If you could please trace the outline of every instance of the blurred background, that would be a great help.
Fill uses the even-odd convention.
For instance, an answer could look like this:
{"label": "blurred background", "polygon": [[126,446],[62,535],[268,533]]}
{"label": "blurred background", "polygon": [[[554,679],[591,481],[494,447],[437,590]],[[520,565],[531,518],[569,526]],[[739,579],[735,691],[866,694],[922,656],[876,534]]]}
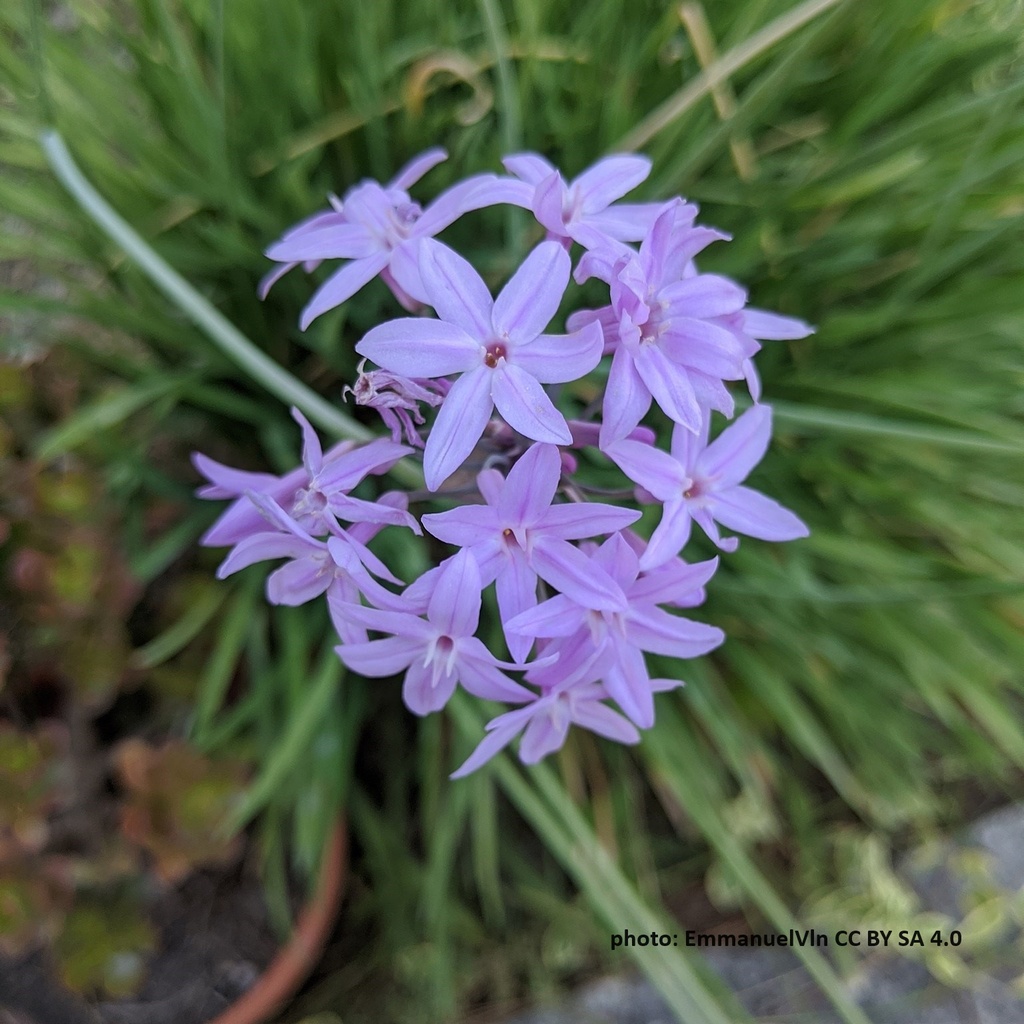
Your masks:
{"label": "blurred background", "polygon": [[[161,0],[16,1],[0,9],[0,999],[13,1020],[72,1024],[90,1001],[107,1022],[201,1022],[217,1013],[261,974],[314,882],[336,820],[348,823],[346,899],[315,976],[284,1011],[290,1022],[495,1020],[627,967],[643,970],[676,1018],[694,1024],[743,1020],[743,1011],[696,950],[674,947],[609,954],[610,932],[814,928],[962,929],[963,946],[902,950],[935,983],[966,989],[1022,960],[1015,931],[1024,907],[966,853],[954,865],[979,883],[949,908],[930,904],[903,866],[938,858],[967,822],[1024,797],[1024,229],[1024,8],[1018,0],[719,0],[715,4],[552,0],[313,2]],[[651,666],[689,685],[658,700],[658,724],[634,750],[573,734],[562,754],[528,771],[507,757],[459,784],[446,779],[479,737],[481,718],[468,704],[420,722],[405,711],[396,685],[342,678],[323,610],[270,608],[262,600],[263,566],[217,583],[219,553],[196,545],[219,509],[195,499],[194,449],[244,468],[282,472],[298,462],[298,434],[283,404],[231,361],[60,185],[39,143],[43,130],[58,129],[86,177],[150,247],[272,359],[335,404],[355,373],[354,341],[396,308],[379,282],[300,333],[296,322],[314,283],[294,272],[258,301],[266,245],[364,176],[385,180],[421,149],[443,144],[451,157],[412,191],[419,200],[517,150],[541,151],[570,178],[605,153],[635,148],[655,164],[635,199],[681,194],[701,205],[701,221],[732,233],[700,262],[747,285],[752,303],[817,325],[807,340],[768,343],[757,361],[777,419],[773,447],[751,480],[809,523],[810,539],[786,546],[745,539],[716,576],[700,616],[725,628],[729,642],[700,662]],[[466,218],[444,236],[497,285],[537,239],[528,217],[498,207]],[[798,950],[805,971],[838,1020],[864,1022],[854,996],[864,957]],[[381,550],[408,580],[425,567],[420,548],[385,533]]]}

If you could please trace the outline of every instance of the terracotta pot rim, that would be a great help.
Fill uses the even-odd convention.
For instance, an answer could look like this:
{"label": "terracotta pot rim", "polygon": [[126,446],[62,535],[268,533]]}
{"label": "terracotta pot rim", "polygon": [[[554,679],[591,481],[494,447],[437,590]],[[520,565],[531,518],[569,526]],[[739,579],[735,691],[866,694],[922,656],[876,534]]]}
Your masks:
{"label": "terracotta pot rim", "polygon": [[207,1024],[261,1024],[282,1008],[306,979],[319,960],[339,908],[347,877],[347,826],[340,818],[333,828],[324,856],[316,889],[300,913],[289,941],[280,950],[252,987],[222,1013],[210,1020]]}

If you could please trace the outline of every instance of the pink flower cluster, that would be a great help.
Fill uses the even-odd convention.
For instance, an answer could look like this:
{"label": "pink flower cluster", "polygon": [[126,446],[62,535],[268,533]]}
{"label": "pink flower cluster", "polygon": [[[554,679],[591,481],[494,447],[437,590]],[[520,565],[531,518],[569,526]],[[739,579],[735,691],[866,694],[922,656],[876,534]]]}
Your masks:
{"label": "pink flower cluster", "polygon": [[[410,316],[382,323],[365,334],[355,350],[379,368],[361,372],[351,391],[357,403],[377,410],[393,435],[358,446],[346,441],[324,452],[316,433],[298,410],[292,411],[303,433],[302,466],[281,477],[237,471],[198,454],[194,463],[208,481],[200,496],[235,501],[203,538],[205,545],[233,547],[218,571],[221,578],[261,560],[286,559],[267,579],[268,601],[296,606],[326,594],[342,662],[364,677],[404,676],[403,700],[419,716],[441,710],[459,686],[478,697],[518,706],[490,721],[482,742],[454,776],[472,772],[521,733],[520,759],[532,764],[563,745],[571,723],[626,744],[655,722],[654,693],[680,685],[680,680],[651,678],[645,654],[694,659],[722,644],[723,631],[675,613],[701,604],[719,559],[690,564],[680,557],[694,523],[725,553],[738,544],[718,527],[774,542],[803,537],[808,530],[794,514],[743,482],[769,446],[772,420],[752,361],[762,340],[802,338],[811,330],[799,321],[747,307],[745,290],[727,278],[699,272],[694,260],[706,246],[729,236],[696,223],[697,208],[682,201],[630,204],[618,201],[648,176],[650,161],[634,154],[605,158],[570,183],[540,155],[519,153],[504,160],[509,176],[479,175],[453,186],[424,209],[406,191],[446,155],[434,149],[413,160],[388,186],[367,180],[288,233],[267,252],[280,266],[263,282],[263,293],[287,270],[346,260],[317,290],[302,316],[303,327],[380,275]],[[546,233],[495,297],[472,265],[434,236],[465,214],[501,202],[531,210]],[[407,586],[366,545],[386,526],[427,533],[456,551]],[[389,490],[370,503],[351,494],[368,474],[381,475],[421,448],[426,487],[440,498],[466,497],[456,508],[414,516],[406,493]],[[597,501],[577,473],[580,457],[609,459],[624,475],[636,501],[626,506]],[[565,333],[547,333],[573,278],[607,284],[609,304],[569,315]],[[598,400],[573,419],[559,407],[560,386],[585,378],[605,363],[607,381]],[[508,660],[478,639],[483,590],[494,584]],[[755,404],[709,441],[712,413],[735,416],[728,382],[744,381]],[[642,516],[635,502],[661,505],[660,519],[648,541],[631,529]],[[652,407],[672,423],[670,450],[657,448]],[[441,488],[458,472],[463,480],[456,490]]]}

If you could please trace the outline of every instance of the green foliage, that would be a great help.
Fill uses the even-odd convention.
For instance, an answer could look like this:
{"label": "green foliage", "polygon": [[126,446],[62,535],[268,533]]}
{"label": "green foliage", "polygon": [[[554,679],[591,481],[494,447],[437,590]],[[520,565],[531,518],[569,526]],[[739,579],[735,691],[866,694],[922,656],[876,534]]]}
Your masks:
{"label": "green foliage", "polygon": [[[33,449],[60,476],[86,461],[103,468],[136,579],[152,586],[191,548],[212,513],[189,499],[188,450],[199,447],[231,463],[284,469],[298,446],[274,380],[245,372],[201,313],[207,300],[276,364],[334,405],[354,369],[353,340],[392,308],[383,289],[370,289],[302,334],[295,321],[313,282],[293,273],[260,305],[253,296],[267,242],[361,176],[388,177],[411,153],[441,142],[452,155],[428,180],[426,194],[518,147],[542,150],[571,175],[631,134],[664,102],[677,112],[643,143],[656,164],[645,197],[679,191],[702,204],[702,219],[734,233],[701,264],[749,284],[753,304],[808,318],[819,329],[806,341],[768,344],[758,363],[777,414],[777,440],[754,481],[809,522],[812,538],[780,549],[746,539],[716,577],[703,615],[726,628],[730,642],[702,664],[659,666],[689,681],[682,693],[659,698],[659,725],[634,754],[575,739],[555,764],[524,772],[507,761],[455,787],[445,779],[480,731],[472,717],[410,723],[392,687],[333,676],[326,617],[261,606],[258,571],[163,622],[136,664],[171,670],[198,662],[192,735],[203,749],[243,748],[260,766],[236,822],[262,812],[268,878],[284,879],[287,826],[302,864],[311,870],[337,807],[348,805],[359,856],[348,920],[372,939],[312,996],[307,1012],[346,1005],[345,1020],[380,1019],[380,990],[396,1019],[447,1019],[474,1000],[551,991],[553,980],[599,962],[553,938],[550,955],[537,957],[540,928],[600,951],[606,929],[660,921],[662,899],[707,877],[712,897],[786,928],[797,901],[829,889],[869,904],[884,873],[861,875],[836,853],[855,818],[866,835],[911,838],[963,817],[963,784],[1020,793],[1024,544],[1021,505],[1024,225],[1024,88],[1019,7],[1008,0],[840,3],[732,63],[736,110],[728,122],[690,85],[702,68],[674,9],[653,3],[486,0],[478,4],[206,4],[139,0],[120,8],[76,0],[48,20],[30,4],[3,8],[0,201],[11,225],[0,256],[32,273],[0,294],[5,345],[45,353],[58,342],[91,370]],[[37,134],[57,126],[90,179],[155,252],[199,291],[171,301],[76,209],[46,169]],[[536,238],[523,219],[499,209],[456,225],[447,237],[497,281]],[[688,1021],[734,1019],[696,964],[674,956],[640,961]],[[726,58],[788,9],[780,0],[732,0],[707,7],[713,33]],[[61,601],[89,601],[89,545],[61,561]],[[857,1019],[827,968],[808,952],[808,964],[847,1017]],[[734,141],[752,146],[753,163],[736,165]],[[593,465],[594,483],[617,486],[606,466]],[[2,401],[19,385],[2,366]]]}

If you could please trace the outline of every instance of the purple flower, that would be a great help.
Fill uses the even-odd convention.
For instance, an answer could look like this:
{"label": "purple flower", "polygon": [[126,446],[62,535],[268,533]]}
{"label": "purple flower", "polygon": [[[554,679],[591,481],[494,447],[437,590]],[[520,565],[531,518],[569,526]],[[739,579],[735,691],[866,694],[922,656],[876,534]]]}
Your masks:
{"label": "purple flower", "polygon": [[[814,329],[799,319],[787,317],[767,311],[748,307],[742,311],[742,322],[739,329],[751,338],[759,340],[799,340],[814,333]],[[744,364],[744,373],[751,397],[756,403],[761,399],[761,381],[752,359],[748,359]]]}
{"label": "purple flower", "polygon": [[[603,406],[601,448],[628,435],[645,415],[653,399],[671,420],[695,433],[700,427],[703,406],[731,414],[734,405],[722,381],[743,379],[746,361],[760,348],[756,341],[739,331],[729,329],[728,318],[742,311],[747,294],[735,283],[719,275],[691,273],[682,277],[695,249],[707,244],[708,238],[703,233],[691,239],[690,216],[680,202],[665,209],[642,244],[639,253],[620,256],[611,269],[611,314],[593,310],[590,315],[606,329],[611,322],[616,326],[604,346],[614,351]],[[600,252],[590,264],[595,271],[605,272]]]}
{"label": "purple flower", "polygon": [[572,439],[566,422],[541,385],[576,380],[592,370],[601,357],[601,331],[593,325],[567,337],[541,333],[555,314],[570,277],[570,258],[556,242],[538,244],[494,301],[480,276],[462,257],[440,243],[428,239],[420,245],[420,270],[426,292],[440,319],[408,318],[389,322],[372,329],[355,348],[388,371],[411,377],[438,377],[461,373],[443,402],[426,443],[423,462],[427,486],[433,491],[465,461],[476,445],[495,407],[511,427],[533,440],[569,445]]}
{"label": "purple flower", "polygon": [[[604,504],[574,502],[552,505],[560,481],[561,467],[558,449],[552,445],[536,443],[521,457],[505,479],[497,470],[485,470],[478,475],[478,484],[487,504],[469,505],[446,512],[425,515],[422,522],[429,532],[443,541],[470,549],[480,564],[485,585],[495,579],[500,616],[504,623],[537,603],[537,576],[558,590],[592,603],[594,607],[620,607],[622,598],[615,583],[592,564],[582,552],[568,541],[617,532],[637,521],[640,512]],[[533,640],[520,634],[507,634],[508,647],[517,663],[525,660]]]}
{"label": "purple flower", "polygon": [[641,575],[638,557],[622,534],[614,534],[591,556],[592,564],[616,581],[624,599],[618,609],[600,609],[562,593],[520,614],[505,625],[508,632],[539,638],[565,638],[553,648],[559,656],[560,671],[568,672],[597,655],[605,689],[629,718],[642,729],[654,724],[653,688],[642,652],[685,658],[700,656],[718,646],[725,638],[720,629],[675,616],[657,607],[662,592]]}
{"label": "purple flower", "polygon": [[407,189],[448,156],[443,149],[432,148],[413,160],[386,187],[367,179],[347,191],[341,202],[332,199],[335,209],[321,213],[298,225],[267,250],[266,256],[285,265],[271,273],[260,285],[263,296],[278,279],[301,262],[309,269],[326,259],[345,259],[349,261],[322,284],[303,311],[300,326],[304,331],[314,319],[350,298],[379,273],[405,307],[414,310],[427,301],[417,264],[416,247],[420,239],[433,237],[465,213],[491,204],[486,185],[498,179],[493,175],[473,176],[443,192],[425,209],[409,197]]}
{"label": "purple flower", "polygon": [[548,238],[558,241],[567,249],[574,240],[589,249],[602,246],[610,240],[637,241],[644,237],[663,205],[656,203],[611,205],[645,180],[650,173],[651,163],[648,158],[635,155],[610,156],[599,161],[568,184],[554,166],[536,153],[523,153],[505,157],[503,165],[520,180],[501,182],[493,186],[493,197],[531,210],[548,232]]}
{"label": "purple flower", "polygon": [[338,656],[352,670],[369,677],[384,677],[404,671],[403,699],[411,711],[421,716],[443,708],[459,683],[477,697],[518,703],[532,698],[530,691],[508,679],[500,669],[517,667],[499,662],[474,635],[479,621],[482,588],[479,568],[470,552],[464,549],[451,559],[437,576],[424,619],[410,612],[353,606],[346,611],[350,619],[372,630],[394,634],[383,639],[337,647]]}
{"label": "purple flower", "polygon": [[706,413],[699,435],[677,425],[673,430],[671,455],[632,440],[619,440],[605,449],[607,455],[633,480],[664,505],[662,517],[640,562],[641,568],[650,569],[674,556],[687,543],[693,519],[722,551],[735,550],[738,540],[721,538],[715,522],[744,534],[765,540],[782,541],[808,536],[808,529],[797,516],[761,493],[740,484],[763,457],[771,437],[771,407],[756,404],[726,428],[711,444],[707,444],[710,414]]}
{"label": "purple flower", "polygon": [[266,587],[267,600],[273,604],[298,606],[326,593],[334,622],[341,638],[347,642],[366,641],[365,631],[337,614],[334,606],[339,602],[358,602],[360,592],[380,604],[393,605],[398,599],[371,577],[366,565],[380,577],[395,583],[400,583],[364,545],[381,527],[375,524],[358,524],[349,531],[341,530],[335,523],[336,533],[325,542],[313,537],[281,509],[274,498],[249,491],[248,498],[270,529],[251,533],[236,544],[217,571],[217,578],[223,579],[257,562],[287,557],[288,561],[268,577]]}
{"label": "purple flower", "polygon": [[404,434],[406,441],[415,447],[423,448],[423,441],[416,428],[425,422],[419,407],[420,402],[432,407],[440,405],[450,386],[444,379],[435,381],[423,378],[416,379],[404,377],[385,370],[363,371],[365,360],[359,364],[359,374],[355,386],[343,388],[342,398],[351,392],[357,405],[376,408],[385,424],[390,428],[394,443],[400,443]]}
{"label": "purple flower", "polygon": [[301,412],[293,408],[291,413],[303,432],[302,465],[281,477],[238,470],[223,465],[200,453],[193,453],[193,464],[210,483],[198,489],[198,496],[208,499],[237,498],[234,503],[200,539],[204,546],[229,546],[256,532],[265,530],[265,520],[247,496],[250,492],[270,497],[301,525],[314,535],[330,532],[327,513],[350,522],[404,525],[419,533],[420,527],[400,503],[389,501],[370,502],[350,497],[347,492],[357,486],[366,475],[384,473],[413,449],[381,439],[359,446],[346,440],[325,453],[315,432]]}

